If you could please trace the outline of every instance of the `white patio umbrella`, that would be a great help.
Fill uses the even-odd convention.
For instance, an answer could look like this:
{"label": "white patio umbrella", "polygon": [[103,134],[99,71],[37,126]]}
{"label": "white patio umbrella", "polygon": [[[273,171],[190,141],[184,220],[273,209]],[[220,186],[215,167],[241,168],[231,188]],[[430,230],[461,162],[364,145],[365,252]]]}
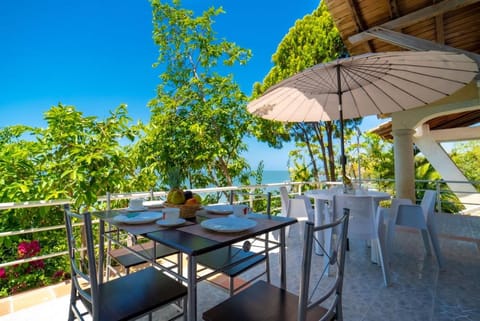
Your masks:
{"label": "white patio umbrella", "polygon": [[345,159],[343,120],[371,115],[397,112],[429,104],[453,93],[469,83],[478,72],[478,65],[466,55],[451,52],[433,51],[404,52],[400,51],[368,54],[340,59],[329,63],[316,65],[290,77],[270,88],[259,98],[250,102],[247,107],[249,112],[266,119],[288,122],[310,122],[340,120],[341,128],[341,154],[342,174],[345,178],[346,157]]}

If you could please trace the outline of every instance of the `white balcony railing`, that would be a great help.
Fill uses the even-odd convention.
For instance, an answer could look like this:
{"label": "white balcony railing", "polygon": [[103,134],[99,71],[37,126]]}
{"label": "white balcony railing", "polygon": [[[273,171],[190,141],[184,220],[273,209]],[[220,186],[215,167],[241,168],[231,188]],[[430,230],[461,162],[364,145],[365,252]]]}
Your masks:
{"label": "white balcony railing", "polygon": [[[278,213],[280,209],[279,195],[278,191],[280,186],[288,186],[292,194],[301,194],[304,188],[325,188],[331,185],[339,184],[335,182],[322,181],[324,182],[288,182],[246,186],[234,186],[196,189],[192,189],[192,192],[202,195],[206,195],[212,193],[224,193],[227,195],[233,192],[241,194],[244,196],[241,201],[248,203],[253,208],[255,200],[265,199],[270,192],[272,199],[272,204],[279,205],[269,209],[272,213]],[[5,210],[30,208],[35,208],[59,206],[70,203],[70,200],[54,200],[42,201],[31,201],[4,203],[0,203],[0,215],[6,215]],[[110,201],[123,200],[135,198],[141,198],[152,199],[165,198],[167,192],[163,191],[155,192],[118,193],[110,195]],[[27,227],[13,231],[8,231],[0,232],[0,238],[18,235],[22,235],[53,230],[64,229],[64,224],[44,227]],[[445,181],[417,181],[417,185],[426,184],[430,186],[434,186],[438,193],[437,207],[437,211],[441,212],[444,207],[449,205],[447,201],[442,200],[442,195],[448,193],[456,193],[449,190],[445,187]],[[0,268],[33,261],[66,255],[68,251],[59,251],[61,252],[45,253],[40,256],[26,258],[18,260],[0,262]],[[363,180],[362,184],[371,188],[387,191],[394,196],[393,188],[394,180]],[[473,193],[463,205],[480,213],[480,193]],[[458,183],[472,184],[476,186],[480,186],[480,182],[454,182]],[[99,203],[106,202],[107,196],[99,197]],[[421,192],[420,187],[417,191]],[[225,196],[225,203],[227,199]]]}

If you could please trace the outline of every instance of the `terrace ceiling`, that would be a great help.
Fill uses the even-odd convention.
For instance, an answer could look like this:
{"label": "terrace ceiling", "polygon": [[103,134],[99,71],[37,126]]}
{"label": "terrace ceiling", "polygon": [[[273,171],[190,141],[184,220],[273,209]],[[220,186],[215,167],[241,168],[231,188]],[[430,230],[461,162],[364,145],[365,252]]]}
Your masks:
{"label": "terrace ceiling", "polygon": [[[462,52],[474,59],[480,64],[480,0],[336,0],[324,0],[345,44],[351,55],[357,55],[372,52],[379,52],[409,50],[442,50]],[[441,127],[442,129],[469,126],[480,122],[480,110],[444,116],[433,119],[428,122],[432,129]],[[384,124],[378,128],[378,133],[387,138],[391,138],[390,130],[391,124]]]}

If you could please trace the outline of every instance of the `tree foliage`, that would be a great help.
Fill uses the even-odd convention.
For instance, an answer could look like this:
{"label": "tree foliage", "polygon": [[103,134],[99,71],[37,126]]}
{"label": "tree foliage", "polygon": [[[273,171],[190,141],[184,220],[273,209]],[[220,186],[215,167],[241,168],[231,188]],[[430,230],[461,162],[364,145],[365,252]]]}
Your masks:
{"label": "tree foliage", "polygon": [[[452,150],[451,155],[452,159],[462,171],[468,180],[480,182],[480,172],[478,169],[478,164],[480,164],[480,140],[473,140],[467,142],[457,143]],[[477,190],[480,190],[480,186],[477,186]]]}
{"label": "tree foliage", "polygon": [[[0,129],[0,202],[21,202],[35,200],[49,200],[68,199],[73,201],[75,209],[80,211],[89,210],[94,206],[99,196],[111,192],[122,192],[130,190],[130,183],[135,180],[136,168],[128,156],[128,148],[121,142],[132,139],[136,134],[130,123],[126,107],[121,105],[104,120],[99,120],[95,117],[86,117],[72,106],[58,104],[43,114],[47,124],[46,128],[33,128],[25,126],[11,126]],[[57,282],[65,277],[68,269],[68,257],[49,258],[45,263],[41,261],[35,261],[0,270],[4,277],[0,278],[0,297],[30,288]],[[0,238],[0,256],[6,261],[13,261],[18,258],[22,244],[39,244],[35,248],[35,255],[39,255],[66,250],[65,233],[62,229],[51,231],[9,236]],[[32,227],[63,225],[63,211],[58,207],[49,206],[2,211],[0,218],[0,231],[14,231]]]}
{"label": "tree foliage", "polygon": [[[318,8],[310,15],[296,21],[295,25],[282,40],[272,58],[274,65],[261,84],[255,83],[253,93],[254,98],[260,95],[273,85],[290,76],[311,66],[336,59],[347,55],[346,49],[323,1]],[[264,120],[257,119],[258,128],[256,135],[261,140],[269,142],[271,146],[281,146],[283,141],[294,140],[300,152],[291,152],[291,162],[303,172],[302,176],[310,172],[315,180],[319,180],[322,174],[329,180],[335,180],[337,176],[335,154],[336,150],[334,139],[339,137],[338,122],[324,122],[285,124]],[[346,121],[346,128],[358,125],[358,121]],[[312,170],[305,171],[305,165]],[[308,154],[308,158],[303,158],[304,154]]]}
{"label": "tree foliage", "polygon": [[44,190],[48,192],[43,199],[53,199],[64,198],[73,199],[77,208],[84,205],[87,209],[96,202],[98,196],[111,192],[129,190],[125,184],[129,176],[134,176],[134,167],[121,143],[122,139],[133,140],[135,134],[129,126],[130,119],[127,114],[126,106],[121,105],[104,120],[99,121],[95,116],[86,117],[72,106],[59,105],[53,107],[44,114],[48,126],[44,129],[35,130],[38,143],[43,148],[43,152],[38,156],[39,175],[44,176]]}
{"label": "tree foliage", "polygon": [[249,164],[240,154],[248,149],[243,140],[248,133],[252,117],[245,109],[247,97],[241,90],[231,74],[222,74],[228,67],[238,64],[243,65],[250,59],[251,52],[223,39],[219,39],[213,29],[214,18],[223,12],[222,8],[210,8],[196,18],[192,11],[180,7],[180,1],[173,1],[172,5],[156,1],[151,1],[153,13],[153,39],[158,48],[158,60],[155,65],[162,71],[159,77],[161,81],[157,88],[157,95],[149,103],[152,114],[150,122],[145,129],[145,134],[137,148],[144,155],[143,164],[166,184],[166,173],[173,166],[180,168],[182,177],[191,185],[198,187],[213,185],[223,186],[232,185],[235,178],[245,181],[249,175]]}
{"label": "tree foliage", "polygon": [[[392,141],[386,140],[374,133],[363,133],[362,136],[363,140],[360,141],[360,158],[361,174],[362,178],[375,179],[390,179],[394,178],[394,154]],[[352,161],[349,163],[353,166],[357,166],[357,170],[352,168],[350,172],[355,173],[358,169],[358,160],[352,157]],[[352,147],[356,149],[356,146]],[[353,176],[359,178],[355,175]]]}

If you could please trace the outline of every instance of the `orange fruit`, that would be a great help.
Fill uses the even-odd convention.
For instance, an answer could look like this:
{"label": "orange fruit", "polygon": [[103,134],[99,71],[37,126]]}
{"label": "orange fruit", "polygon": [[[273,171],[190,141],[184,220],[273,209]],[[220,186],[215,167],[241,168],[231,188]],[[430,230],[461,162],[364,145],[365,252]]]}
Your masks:
{"label": "orange fruit", "polygon": [[185,204],[188,205],[198,205],[198,201],[194,198],[189,198],[191,199],[186,200]]}

